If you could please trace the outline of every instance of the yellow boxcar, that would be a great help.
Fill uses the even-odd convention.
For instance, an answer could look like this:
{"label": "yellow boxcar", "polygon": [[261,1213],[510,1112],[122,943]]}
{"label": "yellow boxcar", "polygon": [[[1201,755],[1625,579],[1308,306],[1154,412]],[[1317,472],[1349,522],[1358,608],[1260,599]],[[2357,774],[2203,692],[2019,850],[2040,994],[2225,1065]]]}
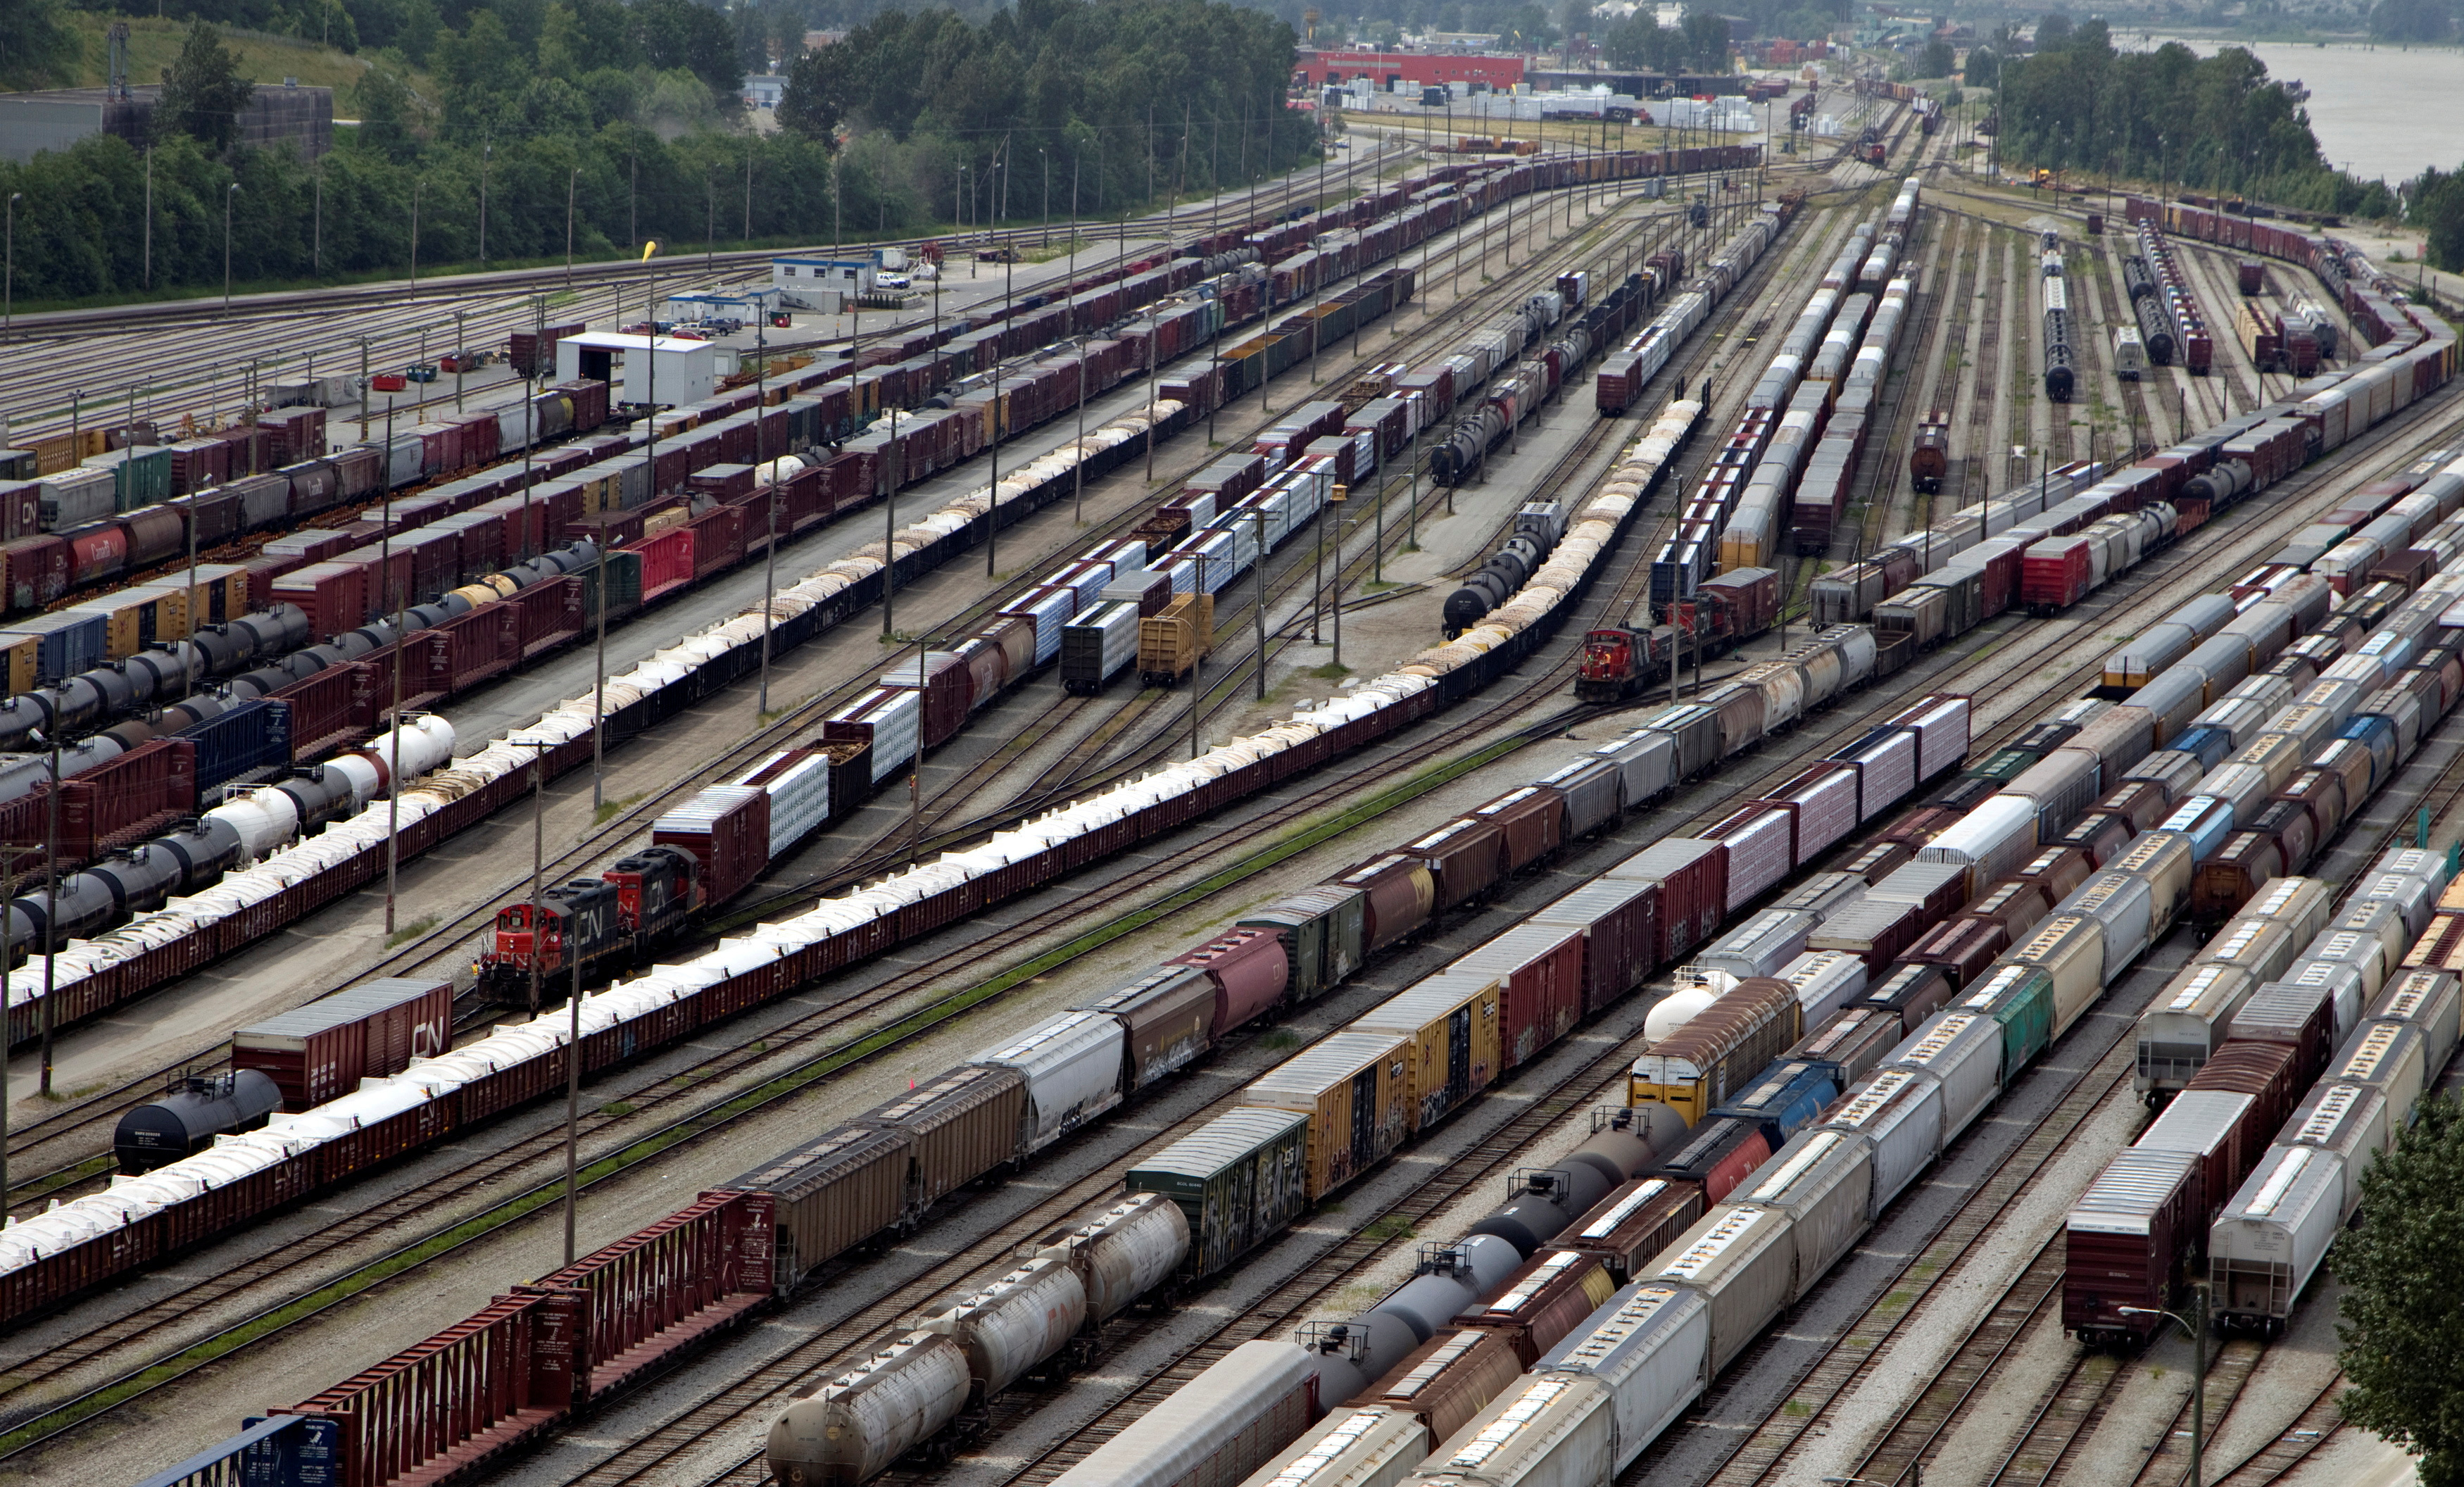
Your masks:
{"label": "yellow boxcar", "polygon": [[1632,1064],[1628,1104],[1667,1104],[1692,1126],[1737,1091],[1801,1036],[1802,1010],[1794,988],[1784,981],[1750,977],[1715,1001],[1671,1035],[1654,1043]]}
{"label": "yellow boxcar", "polygon": [[1411,1040],[1398,1034],[1346,1032],[1335,1033],[1266,1074],[1243,1091],[1243,1104],[1305,1112],[1310,1118],[1308,1146],[1308,1196],[1313,1201],[1359,1176],[1397,1147],[1407,1133],[1406,1096]]}
{"label": "yellow boxcar", "polygon": [[1495,1079],[1501,1066],[1500,983],[1492,977],[1441,972],[1396,995],[1350,1024],[1347,1031],[1405,1035],[1411,1043],[1406,1077],[1407,1113],[1412,1130],[1423,1129],[1478,1095]]}
{"label": "yellow boxcar", "polygon": [[37,669],[40,636],[0,634],[0,681],[4,681],[9,693],[13,695],[33,690],[37,686]]}

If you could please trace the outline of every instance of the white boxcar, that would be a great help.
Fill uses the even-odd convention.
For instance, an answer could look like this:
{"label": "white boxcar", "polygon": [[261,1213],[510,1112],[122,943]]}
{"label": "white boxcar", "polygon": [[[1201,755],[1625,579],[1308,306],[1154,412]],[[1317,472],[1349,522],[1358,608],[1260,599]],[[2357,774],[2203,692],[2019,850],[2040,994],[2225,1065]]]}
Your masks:
{"label": "white boxcar", "polygon": [[1614,1397],[1617,1445],[1612,1472],[1624,1470],[1651,1441],[1672,1425],[1709,1385],[1709,1304],[1698,1291],[1639,1281],[1621,1290],[1535,1365],[1535,1373],[1586,1373],[1605,1384]]}
{"label": "white boxcar", "polygon": [[2459,1012],[2464,1012],[2464,995],[2459,995],[2459,980],[2451,972],[2416,968],[2406,973],[2381,994],[2365,1015],[2371,1019],[2405,1023],[2421,1029],[2425,1039],[2424,1063],[2428,1074],[2443,1070],[2458,1042]]}
{"label": "white boxcar", "polygon": [[1250,1476],[1244,1487],[1395,1487],[1423,1463],[1431,1449],[1427,1428],[1417,1414],[1384,1406],[1336,1409]]}
{"label": "white boxcar", "polygon": [[2353,1083],[2330,1082],[2316,1086],[2280,1133],[2281,1143],[2314,1146],[2335,1153],[2343,1162],[2344,1187],[2339,1213],[2347,1219],[2361,1201],[2361,1176],[2378,1153],[2384,1150],[2391,1136],[2388,1103],[2381,1091]]}
{"label": "white boxcar", "polygon": [[1820,924],[1820,918],[1813,912],[1772,908],[1758,912],[1696,954],[1692,963],[1697,969],[1724,971],[1740,979],[1779,976],[1783,967],[1805,952],[1808,936]]}
{"label": "white boxcar", "polygon": [[1920,1030],[1894,1060],[1894,1065],[1916,1069],[1935,1078],[1943,1088],[1941,1143],[1952,1142],[1998,1093],[2004,1035],[2000,1026],[1990,1014],[1955,1010],[1939,1013]]}
{"label": "white boxcar", "polygon": [[1787,1211],[1797,1254],[1795,1294],[1800,1298],[1864,1232],[1868,1225],[1872,1187],[1870,1146],[1866,1142],[1838,1131],[1817,1129],[1799,1132],[1730,1196],[1729,1201]]}
{"label": "white boxcar", "polygon": [[1319,1357],[1288,1342],[1259,1340],[1242,1343],[1057,1477],[1053,1487],[1175,1487],[1185,1482],[1241,1482],[1295,1440],[1309,1425],[1321,1369]]}
{"label": "white boxcar", "polygon": [[1796,1252],[1785,1210],[1724,1206],[1708,1213],[1668,1249],[1666,1261],[1650,1280],[1697,1289],[1708,1300],[1711,1330],[1710,1367],[1715,1376],[1753,1340],[1768,1322],[1790,1304],[1796,1292]]}
{"label": "white boxcar", "polygon": [[2271,1146],[2211,1226],[2209,1243],[2210,1276],[2216,1315],[2223,1321],[2256,1326],[2273,1336],[2284,1329],[2296,1299],[2313,1277],[2342,1226],[2341,1201],[2344,1188],[2343,1162],[2333,1152],[2310,1145]]}
{"label": "white boxcar", "polygon": [[1896,1065],[1882,1069],[1835,1109],[1824,1129],[1859,1136],[1872,1146],[1870,1168],[1872,1180],[1867,1208],[1868,1220],[1874,1218],[1938,1156],[1942,1143],[1943,1091],[1939,1081],[1916,1069]]}
{"label": "white boxcar", "polygon": [[1440,1446],[1410,1481],[1431,1487],[1597,1487],[1612,1480],[1617,1441],[1615,1404],[1605,1383],[1583,1374],[1555,1373],[1527,1377],[1481,1411],[1460,1433]]}
{"label": "white boxcar", "polygon": [[1987,798],[1918,851],[1919,861],[1958,864],[1968,870],[1970,898],[1981,896],[1994,880],[2010,875],[2038,847],[2036,804],[2025,797],[1998,794]]}
{"label": "white boxcar", "polygon": [[1675,784],[1676,741],[1666,733],[1646,730],[1595,751],[1595,756],[1617,767],[1623,786],[1625,800],[1630,809],[1660,794]]}
{"label": "white boxcar", "polygon": [[1040,1149],[1120,1102],[1125,1032],[1117,1019],[1099,1012],[1066,1011],[966,1061],[972,1064],[1015,1068],[1024,1076],[1026,1099],[1021,1117],[1020,1150],[1023,1155]]}
{"label": "white boxcar", "polygon": [[1794,987],[1806,1028],[1814,1030],[1840,1009],[1864,994],[1869,975],[1864,961],[1858,955],[1838,950],[1811,951],[1794,959],[1780,970],[1777,977]]}
{"label": "white boxcar", "polygon": [[2388,1100],[2390,1130],[2410,1124],[2413,1105],[2425,1084],[2425,1040],[2419,1028],[2401,1023],[2366,1021],[2339,1052],[2325,1077],[2378,1089]]}

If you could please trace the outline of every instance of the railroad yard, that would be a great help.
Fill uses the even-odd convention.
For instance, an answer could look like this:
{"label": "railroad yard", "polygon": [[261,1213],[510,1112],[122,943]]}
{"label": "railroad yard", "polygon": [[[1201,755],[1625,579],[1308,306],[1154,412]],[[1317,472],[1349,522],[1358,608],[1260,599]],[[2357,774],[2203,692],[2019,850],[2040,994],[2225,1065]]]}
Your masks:
{"label": "railroad yard", "polygon": [[[1977,174],[1940,108],[1898,85],[1825,94],[1848,133],[1784,157],[1733,142],[1471,155],[1362,114],[1333,163],[855,316],[797,316],[704,398],[649,410],[539,364],[331,407],[275,406],[217,433],[243,387],[418,358],[450,321],[469,345],[631,324],[656,274],[712,289],[767,279],[767,255],[270,300],[158,346],[204,310],[129,306],[99,334],[22,314],[5,366],[52,357],[0,481],[0,867],[7,871],[7,1228],[0,1231],[0,1479],[93,1486],[238,1480],[943,1487],[1761,1487],[2137,1483],[2409,1480],[2407,1461],[2340,1417],[2331,1242],[2415,1098],[2456,1087],[2464,910],[2464,439],[2453,330],[2335,234],[2124,195],[2051,197]],[[143,384],[151,432],[87,452]]]}

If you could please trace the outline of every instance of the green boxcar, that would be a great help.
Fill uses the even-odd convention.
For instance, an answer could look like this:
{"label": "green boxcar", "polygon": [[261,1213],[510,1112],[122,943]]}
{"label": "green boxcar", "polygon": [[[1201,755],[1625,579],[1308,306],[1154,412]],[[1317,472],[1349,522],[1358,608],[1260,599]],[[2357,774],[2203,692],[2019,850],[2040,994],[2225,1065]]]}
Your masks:
{"label": "green boxcar", "polygon": [[[641,555],[638,551],[616,549],[607,553],[605,564],[609,591],[607,613],[611,620],[628,614],[640,607],[642,580]],[[599,611],[597,588],[599,565],[591,563],[577,573],[583,583],[583,615],[586,625],[594,623]]]}
{"label": "green boxcar", "polygon": [[1295,1001],[1313,999],[1338,985],[1362,965],[1367,896],[1357,888],[1321,887],[1291,895],[1235,921],[1239,926],[1268,929],[1276,933],[1284,947],[1289,971],[1288,996]]}
{"label": "green boxcar", "polygon": [[1161,1193],[1178,1203],[1187,1217],[1193,1238],[1186,1272],[1193,1279],[1216,1274],[1260,1243],[1281,1232],[1306,1210],[1306,1156],[1309,1117],[1300,1112],[1247,1107],[1227,1113],[1127,1171],[1129,1191]]}
{"label": "green boxcar", "polygon": [[2013,1077],[2049,1044],[2054,1017],[2054,984],[2045,971],[2030,965],[1999,965],[1955,1006],[1992,1016],[2004,1032],[2001,1084],[2007,1089]]}
{"label": "green boxcar", "polygon": [[107,461],[114,477],[115,512],[121,514],[171,499],[172,453],[166,445],[141,449],[116,451],[90,463],[98,468]]}

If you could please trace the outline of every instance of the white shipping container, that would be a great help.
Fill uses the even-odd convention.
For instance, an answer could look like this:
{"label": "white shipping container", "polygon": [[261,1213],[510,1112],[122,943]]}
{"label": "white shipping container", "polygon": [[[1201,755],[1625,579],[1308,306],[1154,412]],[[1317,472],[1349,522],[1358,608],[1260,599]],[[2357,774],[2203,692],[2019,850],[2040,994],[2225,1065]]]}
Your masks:
{"label": "white shipping container", "polygon": [[[759,787],[769,795],[770,860],[777,861],[788,847],[823,824],[829,814],[829,770],[827,758],[817,755],[800,762],[797,766]],[[784,757],[783,753],[772,755],[747,775],[757,774]]]}
{"label": "white shipping container", "polygon": [[2213,1308],[2221,1318],[2281,1321],[2289,1317],[2295,1301],[2312,1278],[2342,1226],[2341,1202],[2345,1185],[2341,1157],[2314,1145],[2271,1146],[2210,1229],[2209,1252]]}
{"label": "white shipping container", "polygon": [[[1055,1479],[1053,1487],[1177,1487],[1192,1482],[1240,1482],[1307,1429],[1323,1367],[1321,1358],[1285,1341],[1257,1340],[1242,1343],[1179,1389],[1174,1391]],[[1358,1371],[1338,1361],[1347,1373]]]}
{"label": "white shipping container", "polygon": [[1818,1282],[1835,1261],[1851,1248],[1867,1228],[1872,1187],[1870,1143],[1854,1136],[1832,1129],[1801,1130],[1730,1195],[1729,1201],[1781,1210],[1790,1215],[1792,1235],[1797,1251],[1796,1286],[1799,1298]]}
{"label": "white shipping container", "polygon": [[1393,1487],[1406,1478],[1425,1460],[1431,1447],[1427,1429],[1419,1415],[1384,1405],[1353,1409],[1341,1407],[1254,1473],[1243,1487]]}
{"label": "white shipping container", "polygon": [[1928,781],[1965,757],[1970,744],[1970,704],[1967,698],[1949,698],[1941,699],[1905,721],[1915,726],[1920,735],[1919,777]]}
{"label": "white shipping container", "polygon": [[915,756],[920,723],[920,693],[912,688],[898,689],[877,688],[830,715],[826,721],[861,723],[869,728],[871,742],[871,779],[876,786],[907,766]]}
{"label": "white shipping container", "polygon": [[1918,757],[1917,735],[1900,730],[1847,756],[1860,769],[1860,826],[1892,811],[1916,788]]}
{"label": "white shipping container", "polygon": [[1021,1116],[1020,1149],[1022,1155],[1040,1149],[1120,1102],[1124,1031],[1118,1019],[1098,1012],[1071,1011],[1061,1014],[966,1061],[1018,1069],[1026,1078],[1026,1105]]}
{"label": "white shipping container", "polygon": [[1708,1303],[1700,1292],[1640,1280],[1617,1292],[1535,1365],[1534,1374],[1585,1373],[1606,1385],[1615,1402],[1617,1451],[1612,1471],[1622,1471],[1702,1394],[1709,1380],[1710,1324]]}
{"label": "white shipping container", "polygon": [[1938,1156],[1942,1140],[1943,1096],[1940,1082],[1911,1067],[1896,1066],[1881,1069],[1834,1110],[1824,1128],[1855,1135],[1872,1145],[1867,1217],[1873,1219]]}
{"label": "white shipping container", "polygon": [[1779,972],[1779,978],[1794,987],[1802,1012],[1802,1025],[1810,1030],[1817,1027],[1838,1010],[1863,994],[1868,979],[1867,967],[1859,955],[1838,950],[1817,950],[1797,957]]}
{"label": "white shipping container", "polygon": [[1820,924],[1819,916],[1810,912],[1770,908],[1755,914],[1695,955],[1693,965],[1698,970],[1721,970],[1741,979],[1778,976],[1785,966],[1804,953],[1808,936]]}
{"label": "white shipping container", "polygon": [[1728,849],[1727,910],[1732,914],[1788,875],[1794,865],[1792,849],[1792,822],[1787,811],[1771,808],[1756,813],[1720,838]]}
{"label": "white shipping container", "polygon": [[1060,653],[1062,628],[1076,614],[1077,600],[1075,589],[1055,586],[1046,588],[1004,612],[1027,615],[1036,623],[1036,662],[1039,666],[1050,663]]}
{"label": "white shipping container", "polygon": [[1671,1245],[1652,1281],[1696,1289],[1707,1298],[1711,1322],[1710,1369],[1715,1377],[1793,1300],[1795,1287],[1795,1252],[1788,1215],[1783,1210],[1724,1206],[1708,1213]]}
{"label": "white shipping container", "polygon": [[112,469],[79,466],[41,477],[38,500],[38,526],[44,532],[62,532],[110,519],[115,513],[115,477]]}
{"label": "white shipping container", "polygon": [[1852,766],[1827,771],[1780,797],[1797,805],[1797,856],[1802,863],[1845,838],[1859,824],[1859,772]]}
{"label": "white shipping container", "polygon": [[1527,1376],[1476,1415],[1456,1436],[1441,1444],[1410,1480],[1437,1487],[1590,1487],[1612,1480],[1617,1445],[1616,1412],[1609,1389],[1601,1380],[1580,1373]]}
{"label": "white shipping container", "polygon": [[2390,1107],[2383,1091],[2355,1083],[2328,1081],[2316,1086],[2278,1135],[2278,1144],[2307,1145],[2332,1152],[2341,1159],[2343,1183],[2340,1215],[2348,1219],[2362,1199],[2361,1175],[2392,1138]]}
{"label": "white shipping container", "polygon": [[1934,1078],[1942,1086],[1942,1143],[1952,1142],[1997,1094],[2004,1037],[2000,1025],[1989,1014],[1954,1010],[1937,1014],[1899,1050],[1893,1065],[1917,1070]]}
{"label": "white shipping container", "polygon": [[2025,797],[1998,794],[1987,798],[1918,851],[1916,860],[1960,864],[1968,869],[1970,898],[1981,897],[1995,879],[2012,875],[2038,847],[2036,804]]}

